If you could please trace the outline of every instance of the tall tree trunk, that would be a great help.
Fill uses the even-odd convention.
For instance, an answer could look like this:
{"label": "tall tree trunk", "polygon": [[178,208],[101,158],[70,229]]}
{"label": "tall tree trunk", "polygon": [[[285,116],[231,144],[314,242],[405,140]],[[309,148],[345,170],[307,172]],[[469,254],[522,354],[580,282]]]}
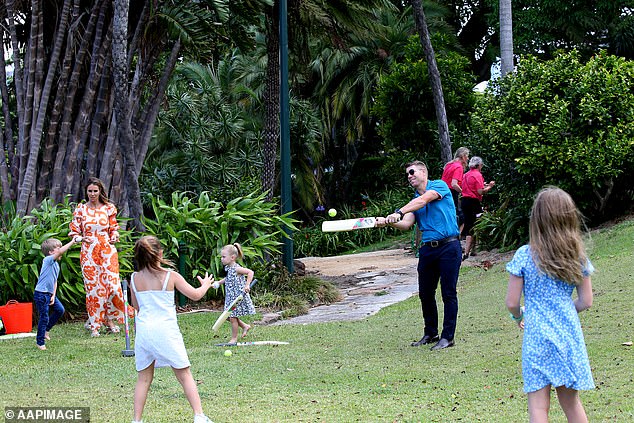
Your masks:
{"label": "tall tree trunk", "polygon": [[[0,54],[0,100],[2,104],[2,113],[5,123],[4,131],[0,131],[0,185],[2,189],[2,201],[5,203],[12,200],[9,179],[8,163],[11,163],[13,156],[13,142],[12,120],[9,108],[9,96],[7,88],[6,66],[4,54]],[[4,33],[0,30],[0,45],[4,45]]]}
{"label": "tall tree trunk", "polygon": [[66,170],[70,167],[69,161],[75,160],[75,157],[68,157],[67,150],[73,148],[73,142],[78,144],[79,140],[73,140],[71,136],[72,132],[74,106],[76,105],[74,100],[80,88],[82,71],[84,71],[84,62],[89,55],[91,40],[98,20],[101,1],[97,1],[92,7],[89,19],[84,31],[81,42],[76,53],[74,65],[68,84],[68,88],[64,102],[64,106],[57,143],[57,151],[53,173],[51,189],[51,196],[55,202],[61,201],[64,195],[67,191],[64,182]]}
{"label": "tall tree trunk", "polygon": [[262,186],[263,191],[267,191],[266,201],[270,201],[273,197],[275,184],[277,155],[280,134],[279,130],[280,124],[279,118],[280,112],[279,93],[280,75],[279,52],[279,29],[278,2],[275,0],[275,7],[269,8],[266,18],[266,28],[267,66],[265,76],[265,87],[264,98],[265,112],[264,133]]}
{"label": "tall tree trunk", "polygon": [[137,169],[141,169],[147,153],[161,104],[160,99],[164,97],[166,91],[168,86],[170,77],[172,74],[178,59],[181,48],[181,41],[177,40],[173,46],[172,51],[168,59],[159,84],[153,97],[157,100],[148,103],[146,109],[139,120],[143,124],[139,131],[136,156]]}
{"label": "tall tree trunk", "polygon": [[112,52],[113,76],[115,96],[115,102],[114,107],[118,130],[119,145],[122,153],[124,164],[124,170],[125,190],[128,195],[128,205],[133,230],[144,231],[144,226],[141,220],[142,212],[142,205],[136,167],[134,140],[132,132],[129,111],[129,106],[127,44],[129,0],[115,0],[114,5]]}
{"label": "tall tree trunk", "polygon": [[[24,215],[27,211],[29,198],[33,192],[36,167],[39,154],[47,108],[51,91],[65,36],[69,16],[71,0],[65,0],[61,13],[60,20],[47,74],[42,91],[36,95],[32,95],[34,99],[39,99],[38,107],[33,109],[37,112],[35,121],[31,131],[28,161],[25,169],[23,181],[16,205],[16,210],[19,215]],[[39,24],[38,42],[42,44],[37,50],[41,48],[43,56],[43,27]],[[37,65],[38,68],[44,65]]]}
{"label": "tall tree trunk", "polygon": [[500,26],[500,40],[501,62],[501,73],[502,77],[508,73],[513,71],[514,66],[513,63],[513,44],[512,21],[512,0],[499,0]]}
{"label": "tall tree trunk", "polygon": [[18,44],[17,33],[15,22],[14,0],[7,0],[6,4],[7,18],[12,49],[12,56],[14,67],[14,84],[16,88],[16,101],[17,105],[16,110],[17,120],[18,138],[15,144],[15,153],[10,164],[12,177],[11,186],[12,191],[16,192],[19,185],[19,153],[24,143],[25,133],[23,122],[24,122],[24,108],[23,75],[23,63],[20,56],[20,49]]}
{"label": "tall tree trunk", "polygon": [[438,69],[434,51],[431,42],[421,0],[412,0],[415,23],[426,59],[436,113],[438,128],[438,132],[441,156],[442,162],[448,162],[452,160],[451,145],[443,93],[440,75]]}

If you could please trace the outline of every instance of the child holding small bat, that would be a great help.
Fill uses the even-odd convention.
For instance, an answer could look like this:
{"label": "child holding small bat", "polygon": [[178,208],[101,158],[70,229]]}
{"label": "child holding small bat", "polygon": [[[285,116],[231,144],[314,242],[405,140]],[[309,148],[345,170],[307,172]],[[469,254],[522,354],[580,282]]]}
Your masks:
{"label": "child holding small bat", "polygon": [[229,318],[232,328],[232,334],[229,343],[237,343],[239,328],[242,328],[242,338],[246,337],[251,327],[239,318],[242,316],[255,314],[255,309],[249,294],[252,280],[254,276],[254,272],[247,268],[240,266],[236,261],[243,258],[242,246],[238,243],[233,244],[225,245],[221,250],[221,262],[225,267],[227,273],[226,277],[215,283],[212,287],[216,288],[221,284],[225,284],[225,311],[239,295],[243,295],[243,299],[232,312]]}

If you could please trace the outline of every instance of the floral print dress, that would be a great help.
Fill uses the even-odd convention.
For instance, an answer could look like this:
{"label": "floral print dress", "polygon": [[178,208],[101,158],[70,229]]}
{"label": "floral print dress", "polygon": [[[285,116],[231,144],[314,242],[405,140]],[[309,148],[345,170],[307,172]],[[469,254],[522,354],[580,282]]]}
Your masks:
{"label": "floral print dress", "polygon": [[244,289],[246,285],[246,276],[237,273],[238,264],[224,266],[227,273],[225,280],[225,310],[227,310],[229,306],[239,295],[243,295],[243,300],[237,305],[235,309],[230,315],[230,317],[238,317],[255,314],[255,308],[249,294],[244,292]]}
{"label": "floral print dress", "polygon": [[[517,250],[512,260],[505,266],[509,274],[524,278],[525,324],[522,348],[522,373],[524,381],[524,392],[529,393],[539,390],[548,385],[555,387],[565,386],[577,390],[589,390],[595,387],[580,321],[572,297],[575,286],[548,276],[539,270],[533,259],[528,245],[524,245]],[[593,273],[594,269],[589,260],[583,270],[584,277]]]}
{"label": "floral print dress", "polygon": [[94,208],[85,202],[78,205],[73,214],[73,219],[70,224],[70,237],[79,235],[85,238],[81,245],[80,259],[86,295],[86,306],[90,330],[95,331],[109,319],[123,324],[125,305],[119,275],[119,265],[116,247],[110,241],[111,234],[120,228],[116,219],[117,211],[116,207],[110,203]]}

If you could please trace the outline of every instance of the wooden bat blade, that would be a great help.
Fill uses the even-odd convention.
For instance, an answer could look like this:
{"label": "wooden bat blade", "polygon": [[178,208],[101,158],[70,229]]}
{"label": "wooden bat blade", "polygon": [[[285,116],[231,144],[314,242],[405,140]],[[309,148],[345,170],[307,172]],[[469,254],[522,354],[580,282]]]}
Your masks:
{"label": "wooden bat blade", "polygon": [[363,217],[365,218],[348,219],[340,220],[324,221],[322,224],[322,232],[329,232],[348,231],[360,229],[373,228],[376,226],[376,217]]}
{"label": "wooden bat blade", "polygon": [[224,323],[231,313],[242,300],[244,296],[240,295],[239,295],[219,317],[212,327],[212,331],[217,331],[222,324]]}

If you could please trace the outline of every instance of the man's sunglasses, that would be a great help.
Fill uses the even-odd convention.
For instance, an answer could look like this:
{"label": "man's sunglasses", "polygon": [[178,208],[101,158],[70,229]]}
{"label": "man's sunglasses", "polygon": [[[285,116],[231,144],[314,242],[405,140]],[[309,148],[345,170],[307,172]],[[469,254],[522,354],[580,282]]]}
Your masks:
{"label": "man's sunglasses", "polygon": [[407,174],[412,175],[414,175],[416,171],[415,169],[410,169],[407,173]]}

